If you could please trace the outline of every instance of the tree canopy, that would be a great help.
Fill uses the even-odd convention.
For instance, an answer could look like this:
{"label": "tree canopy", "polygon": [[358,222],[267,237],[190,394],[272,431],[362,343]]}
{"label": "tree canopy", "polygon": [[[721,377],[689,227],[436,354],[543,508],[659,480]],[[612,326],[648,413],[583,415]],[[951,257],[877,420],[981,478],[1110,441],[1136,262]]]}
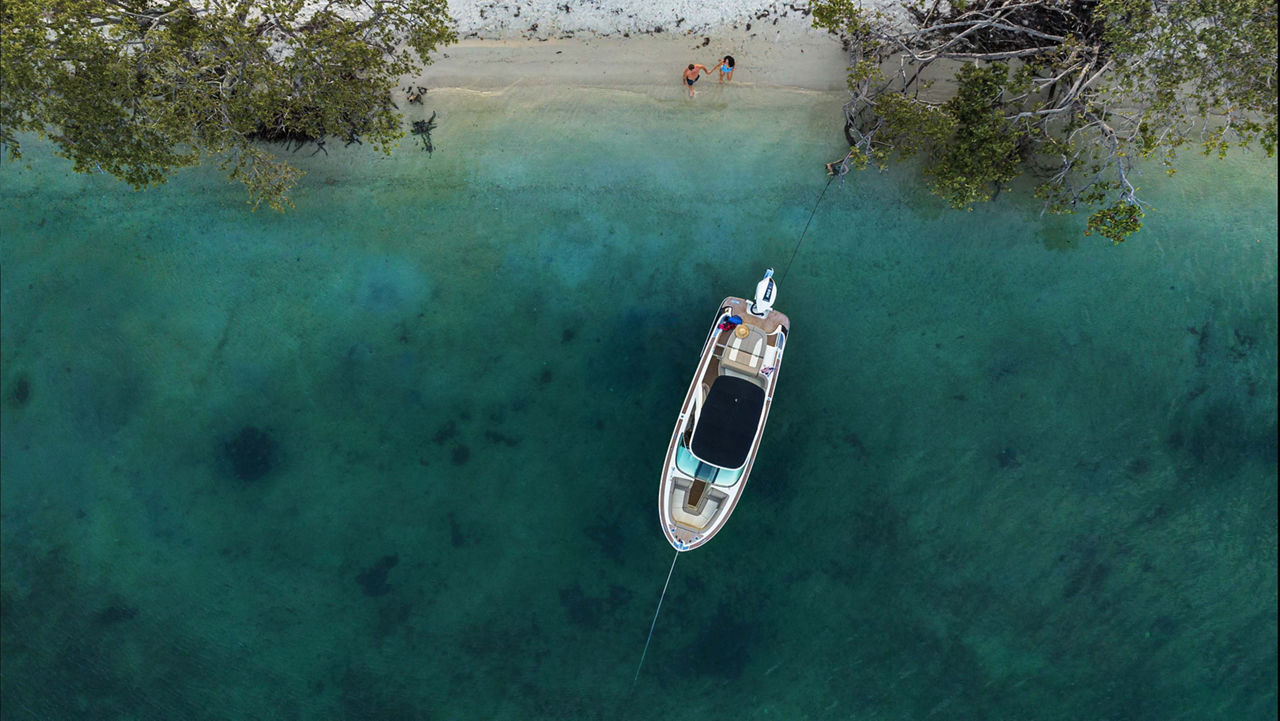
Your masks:
{"label": "tree canopy", "polygon": [[[843,37],[852,58],[845,126],[852,147],[840,170],[872,164],[884,168],[891,155],[924,155],[927,179],[935,192],[959,209],[991,198],[995,190],[1025,172],[1038,178],[1036,193],[1055,214],[1092,207],[1086,230],[1120,243],[1141,227],[1144,206],[1134,172],[1138,161],[1160,162],[1171,176],[1178,151],[1189,146],[1222,158],[1234,146],[1260,145],[1270,157],[1277,144],[1277,7],[1274,0],[910,0],[886,10],[866,10],[853,0],[814,0],[814,25]],[[955,89],[944,93],[939,86],[953,74]]]}
{"label": "tree canopy", "polygon": [[262,146],[261,140],[323,141],[327,137],[366,142],[386,152],[404,132],[390,92],[398,78],[418,70],[438,46],[455,41],[443,0],[0,0],[0,141],[11,160],[22,156],[18,134],[32,131],[50,139],[80,172],[104,171],[137,187],[164,182],[173,170],[213,158],[249,191],[251,203],[281,208],[300,172]]}

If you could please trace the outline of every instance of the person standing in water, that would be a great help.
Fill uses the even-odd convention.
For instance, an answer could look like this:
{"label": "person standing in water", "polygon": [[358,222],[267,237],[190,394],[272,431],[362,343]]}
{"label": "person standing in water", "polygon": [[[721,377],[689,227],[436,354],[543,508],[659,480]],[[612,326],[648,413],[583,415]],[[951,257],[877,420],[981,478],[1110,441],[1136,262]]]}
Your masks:
{"label": "person standing in water", "polygon": [[735,68],[735,61],[732,56],[726,55],[721,59],[719,67],[719,78],[718,82],[721,83],[732,80],[733,73]]}
{"label": "person standing in water", "polygon": [[689,64],[687,68],[683,73],[683,80],[687,88],[690,98],[694,97],[695,93],[693,86],[696,81],[700,78],[700,74],[710,74],[709,70],[706,66],[699,64]]}

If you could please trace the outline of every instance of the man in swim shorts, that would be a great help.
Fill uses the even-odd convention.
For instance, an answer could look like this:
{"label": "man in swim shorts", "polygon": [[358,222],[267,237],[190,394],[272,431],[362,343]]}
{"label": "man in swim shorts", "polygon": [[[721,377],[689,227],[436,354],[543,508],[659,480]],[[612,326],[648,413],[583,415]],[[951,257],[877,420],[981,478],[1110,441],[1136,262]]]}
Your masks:
{"label": "man in swim shorts", "polygon": [[726,55],[721,60],[719,66],[719,78],[718,82],[721,83],[732,80],[735,64],[734,57]]}
{"label": "man in swim shorts", "polygon": [[690,64],[683,73],[683,79],[688,91],[690,99],[696,94],[693,88],[693,84],[700,78],[700,74],[710,74],[709,70],[706,66],[699,64]]}

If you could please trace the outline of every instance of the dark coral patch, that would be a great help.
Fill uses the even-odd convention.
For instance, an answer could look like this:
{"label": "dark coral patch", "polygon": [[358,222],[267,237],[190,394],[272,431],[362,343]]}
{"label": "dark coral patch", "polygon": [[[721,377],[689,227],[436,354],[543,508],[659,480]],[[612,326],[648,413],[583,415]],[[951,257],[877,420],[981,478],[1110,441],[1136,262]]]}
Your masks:
{"label": "dark coral patch", "polygon": [[624,536],[616,523],[598,523],[586,527],[585,532],[588,537],[597,544],[601,553],[615,563],[621,563],[623,556],[623,546]]}
{"label": "dark coral patch", "polygon": [[239,431],[236,436],[222,445],[221,450],[223,458],[229,462],[233,474],[240,480],[250,482],[261,479],[271,472],[276,465],[278,454],[277,443],[268,433],[256,427],[246,426]]}
{"label": "dark coral patch", "polygon": [[450,528],[450,535],[451,545],[456,548],[466,545],[468,541],[461,527],[456,518],[454,513],[450,512],[447,517]]}
{"label": "dark coral patch", "polygon": [[404,626],[413,616],[414,606],[410,601],[395,601],[389,600],[378,607],[378,618],[373,631],[373,638],[380,643],[401,630]]}
{"label": "dark coral patch", "polygon": [[1178,631],[1178,623],[1170,616],[1160,615],[1151,623],[1147,632],[1147,636],[1162,641],[1169,639]]}
{"label": "dark coral patch", "polygon": [[566,343],[570,342],[574,339],[576,335],[576,331],[572,328],[565,328],[562,332],[562,343]]}
{"label": "dark coral patch", "polygon": [[1186,453],[1198,464],[1218,466],[1210,475],[1219,480],[1232,477],[1232,471],[1248,458],[1256,458],[1262,462],[1274,463],[1277,456],[1277,436],[1274,421],[1266,424],[1256,424],[1249,412],[1233,398],[1208,400],[1190,406],[1181,413],[1182,417],[1166,441],[1171,449]]}
{"label": "dark coral patch", "polygon": [[469,459],[470,455],[470,451],[468,447],[461,444],[456,444],[451,453],[451,459],[454,465],[461,465],[466,463]]}
{"label": "dark coral patch", "polygon": [[398,564],[398,555],[388,555],[382,557],[375,565],[359,573],[356,578],[366,596],[374,597],[384,595],[390,592],[391,588],[387,582],[387,577],[390,570]]}
{"label": "dark coral patch", "polygon": [[456,436],[458,432],[457,423],[451,420],[446,424],[440,427],[434,435],[434,442],[438,445],[442,445]]}
{"label": "dark coral patch", "polygon": [[1000,468],[1005,469],[1018,468],[1021,464],[1016,452],[1013,448],[1007,447],[1000,451],[996,457]]}
{"label": "dark coral patch", "polygon": [[599,626],[604,607],[603,600],[587,595],[579,585],[561,589],[559,595],[561,604],[569,619],[573,624],[590,628],[595,628]]}
{"label": "dark coral patch", "polygon": [[494,431],[485,431],[485,438],[492,443],[505,445],[509,447],[514,447],[520,443],[520,439],[516,438]]}
{"label": "dark coral patch", "polygon": [[589,628],[599,627],[605,618],[616,613],[630,602],[633,596],[629,589],[615,584],[610,585],[607,594],[599,597],[593,596],[586,592],[581,585],[575,584],[574,586],[562,588],[559,593],[561,605],[572,623]]}
{"label": "dark coral patch", "polygon": [[137,616],[137,609],[133,607],[121,605],[114,605],[108,607],[94,615],[94,621],[103,625],[109,625],[126,621],[131,620]]}
{"label": "dark coral patch", "polygon": [[27,405],[31,397],[31,384],[29,378],[25,375],[20,375],[12,387],[9,395],[12,402],[15,406],[21,408]]}
{"label": "dark coral patch", "polygon": [[1145,458],[1139,457],[1131,460],[1126,466],[1126,473],[1133,477],[1139,477],[1147,473],[1151,467],[1150,461]]}
{"label": "dark coral patch", "polygon": [[610,586],[609,590],[608,601],[611,608],[617,608],[625,605],[630,602],[633,597],[633,593],[630,589],[615,584]]}
{"label": "dark coral patch", "polygon": [[538,381],[540,385],[546,385],[550,383],[553,379],[553,372],[549,369],[545,369],[540,373]]}
{"label": "dark coral patch", "polygon": [[712,617],[724,619],[721,623],[704,623],[696,625],[697,631],[692,635],[693,641],[685,648],[686,657],[691,659],[690,670],[701,675],[735,679],[739,678],[751,662],[751,650],[762,634],[756,626],[738,621],[733,614],[727,612],[725,604],[721,604],[721,613]]}
{"label": "dark coral patch", "polygon": [[868,452],[863,442],[856,433],[850,432],[843,437],[844,442],[859,458],[867,458]]}
{"label": "dark coral patch", "polygon": [[1092,557],[1087,557],[1072,570],[1063,586],[1062,595],[1064,599],[1070,599],[1083,591],[1092,596],[1097,594],[1102,588],[1111,570],[1109,565],[1104,562],[1093,563]]}

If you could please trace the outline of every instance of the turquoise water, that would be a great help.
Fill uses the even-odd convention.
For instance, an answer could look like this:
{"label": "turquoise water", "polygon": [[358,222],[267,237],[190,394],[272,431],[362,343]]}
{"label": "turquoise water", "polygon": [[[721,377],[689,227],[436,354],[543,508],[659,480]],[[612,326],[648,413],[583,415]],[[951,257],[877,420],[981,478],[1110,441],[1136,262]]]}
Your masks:
{"label": "turquoise water", "polygon": [[723,295],[749,293],[767,265],[783,272],[841,146],[837,95],[719,87],[697,97],[542,87],[496,94],[432,91],[424,111],[440,111],[431,157],[407,144],[389,158],[355,147],[295,160],[308,170],[290,213],[248,212],[242,192],[209,168],[183,172],[164,188],[136,193],[103,176],[79,176],[33,140],[28,163],[0,168],[1,296],[3,719],[1273,719],[1277,696],[1277,185],[1274,164],[1260,157],[1188,162],[1175,180],[1146,175],[1147,228],[1121,247],[1079,236],[1083,218],[1041,217],[1032,201],[1011,195],[968,214],[946,210],[906,167],[830,186],[778,293],[794,329],[771,421],[747,494],[723,533],[678,561],[639,682],[631,683],[672,552],[656,524],[656,491],[667,439],[710,319]]}

